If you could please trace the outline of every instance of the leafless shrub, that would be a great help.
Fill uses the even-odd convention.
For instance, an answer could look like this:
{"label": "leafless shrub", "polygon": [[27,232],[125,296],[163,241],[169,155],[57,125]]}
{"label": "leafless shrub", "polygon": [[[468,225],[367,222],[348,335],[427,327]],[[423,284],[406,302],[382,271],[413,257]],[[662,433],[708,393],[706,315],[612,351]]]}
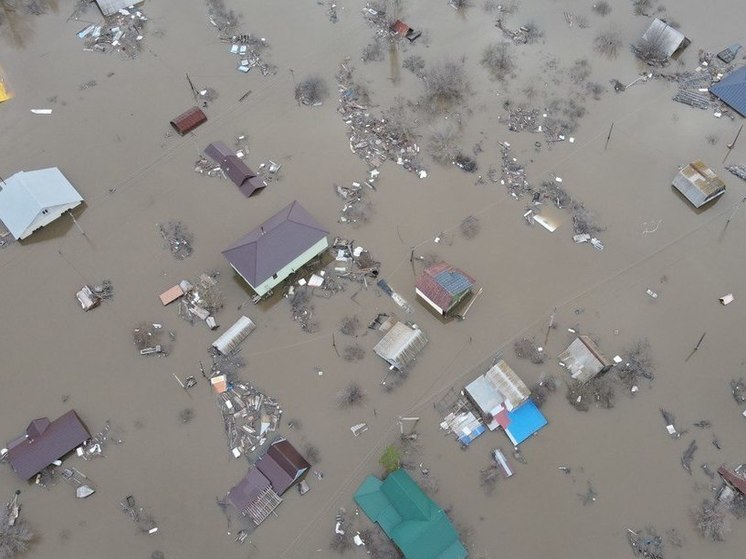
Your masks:
{"label": "leafless shrub", "polygon": [[609,14],[612,10],[611,6],[606,0],[601,0],[593,4],[592,8],[595,13],[601,16],[605,16]]}
{"label": "leafless shrub", "polygon": [[472,216],[468,216],[460,223],[460,230],[462,235],[467,239],[472,239],[478,235],[480,231],[481,227],[478,218]]}
{"label": "leafless shrub", "polygon": [[595,37],[593,45],[595,51],[607,57],[612,59],[617,57],[622,43],[620,34],[615,30],[608,30],[601,33]]}
{"label": "leafless shrub", "polygon": [[582,494],[578,494],[579,499],[584,506],[590,505],[596,501],[597,493],[590,481],[587,482],[587,488],[586,492]]}
{"label": "leafless shrub", "polygon": [[575,380],[570,380],[567,385],[567,390],[566,397],[569,403],[577,410],[583,412],[589,411],[591,402],[593,398],[593,390],[591,385],[587,383],[582,383]]}
{"label": "leafless shrub", "polygon": [[651,347],[649,342],[645,337],[633,343],[623,355],[623,362],[613,368],[621,382],[629,389],[638,384],[642,378],[651,381],[654,379],[654,366],[650,351]]}
{"label": "leafless shrub", "polygon": [[482,65],[486,68],[492,77],[497,80],[503,80],[515,70],[515,61],[509,45],[506,43],[492,43],[484,51],[481,61]]}
{"label": "leafless shrub", "polygon": [[425,73],[425,60],[421,56],[415,55],[411,55],[403,60],[402,67],[410,71],[420,78],[424,77]]}
{"label": "leafless shrub", "polygon": [[151,555],[151,559],[164,559],[165,556],[164,553],[158,550],[155,550]]}
{"label": "leafless shrub", "polygon": [[181,221],[173,220],[164,225],[158,224],[160,233],[174,257],[178,259],[184,259],[191,255],[192,249],[193,236],[186,226]]}
{"label": "leafless shrub", "polygon": [[579,29],[585,29],[589,27],[589,25],[588,21],[586,17],[582,15],[575,15],[575,21]]}
{"label": "leafless shrub", "polygon": [[739,404],[746,402],[746,383],[742,377],[738,379],[733,379],[730,381],[730,385],[733,398]]}
{"label": "leafless shrub", "polygon": [[499,470],[495,464],[492,464],[486,468],[480,470],[480,476],[479,478],[480,484],[485,494],[489,496],[493,493],[499,478]]}
{"label": "leafless shrub", "polygon": [[455,104],[463,101],[469,90],[469,83],[465,73],[463,61],[454,61],[448,60],[433,65],[426,74],[424,79],[425,87],[425,101],[430,105],[440,110],[446,110]]}
{"label": "leafless shrub", "polygon": [[10,522],[10,509],[6,506],[0,504],[0,559],[10,559],[25,552],[34,538],[36,536],[28,526],[25,520],[19,517],[11,527]]}
{"label": "leafless shrub", "polygon": [[731,523],[733,515],[726,507],[719,503],[708,500],[704,500],[700,505],[692,510],[692,515],[697,531],[705,538],[714,541],[724,541],[727,535],[732,529]]}
{"label": "leafless shrub", "polygon": [[365,350],[358,344],[353,344],[345,347],[343,351],[342,356],[345,361],[350,362],[362,360],[365,356]]}
{"label": "leafless shrub", "polygon": [[579,59],[574,62],[573,66],[569,69],[569,76],[572,82],[577,83],[585,81],[589,77],[591,72],[591,68],[590,64],[587,59]]}
{"label": "leafless shrub", "polygon": [[609,409],[614,407],[615,401],[615,389],[611,378],[610,378],[605,375],[594,377],[590,382],[591,386],[592,386],[594,399],[601,408]]}
{"label": "leafless shrub", "polygon": [[449,4],[455,8],[458,9],[465,9],[472,6],[472,1],[470,0],[449,0]]}
{"label": "leafless shrub", "polygon": [[320,460],[320,453],[319,449],[315,446],[309,443],[307,443],[304,448],[304,454],[309,463],[313,464],[317,464]]}
{"label": "leafless shrub", "polygon": [[573,227],[575,234],[589,234],[594,237],[605,229],[597,224],[592,214],[586,209],[582,203],[575,202],[572,209],[573,213]]}
{"label": "leafless shrub", "polygon": [[542,375],[537,383],[531,387],[531,398],[538,407],[541,408],[548,398],[550,394],[556,391],[556,379],[551,375]]}
{"label": "leafless shrub", "polygon": [[376,524],[373,529],[364,529],[359,532],[359,536],[365,543],[365,549],[371,559],[401,559],[401,555],[392,542],[382,531]]}
{"label": "leafless shrub", "polygon": [[669,61],[665,48],[665,38],[662,34],[658,34],[653,37],[647,38],[641,37],[636,43],[631,46],[633,53],[641,60],[651,66],[665,66]]}
{"label": "leafless shrub", "polygon": [[653,0],[632,0],[634,14],[637,15],[648,16],[653,6]]}
{"label": "leafless shrub", "polygon": [[628,530],[627,535],[628,541],[634,553],[635,557],[640,557],[644,559],[664,559],[664,543],[663,539],[651,525],[644,529],[635,531]]}
{"label": "leafless shrub", "polygon": [[716,145],[719,141],[719,136],[714,134],[711,134],[706,136],[706,142],[710,145]]}
{"label": "leafless shrub", "polygon": [[336,398],[338,406],[342,408],[345,408],[360,404],[364,401],[366,394],[362,387],[357,382],[350,382],[343,390],[338,393]]}
{"label": "leafless shrub", "polygon": [[191,408],[183,408],[179,413],[179,418],[182,423],[187,423],[191,422],[194,417],[194,410]]}
{"label": "leafless shrub", "polygon": [[454,164],[465,172],[472,173],[476,171],[478,167],[477,161],[473,158],[460,152],[454,157]]}
{"label": "leafless shrub", "polygon": [[317,76],[310,76],[296,85],[295,92],[295,99],[305,105],[320,105],[328,97],[329,93],[327,84],[323,79]]}
{"label": "leafless shrub", "polygon": [[341,320],[340,327],[340,332],[345,335],[353,336],[356,335],[361,326],[360,319],[356,316],[346,316]]}
{"label": "leafless shrub", "polygon": [[364,47],[361,56],[361,60],[365,63],[382,61],[384,58],[384,46],[383,41],[380,37],[376,37],[373,41]]}
{"label": "leafless shrub", "polygon": [[140,350],[158,345],[161,335],[162,329],[155,329],[152,324],[141,322],[132,330],[133,340],[138,350]]}
{"label": "leafless shrub", "polygon": [[437,162],[443,164],[451,164],[459,150],[456,144],[458,137],[458,132],[455,126],[449,122],[444,120],[439,122],[433,127],[433,131],[428,144],[428,150],[432,158]]}
{"label": "leafless shrub", "polygon": [[594,100],[600,100],[602,96],[606,91],[606,88],[601,84],[597,82],[588,82],[586,85],[586,89],[592,96]]}
{"label": "leafless shrub", "polygon": [[545,362],[546,358],[544,352],[539,350],[533,339],[523,338],[514,342],[514,351],[517,357],[523,359],[528,359],[535,364],[541,364]]}
{"label": "leafless shrub", "polygon": [[331,550],[343,555],[352,548],[352,542],[350,536],[346,532],[342,534],[335,532],[332,537],[329,546]]}

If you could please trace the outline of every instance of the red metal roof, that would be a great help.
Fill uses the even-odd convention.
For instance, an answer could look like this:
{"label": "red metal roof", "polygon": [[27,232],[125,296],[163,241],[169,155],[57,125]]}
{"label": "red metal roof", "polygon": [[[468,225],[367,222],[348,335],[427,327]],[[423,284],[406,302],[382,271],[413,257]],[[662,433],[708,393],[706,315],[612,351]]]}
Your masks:
{"label": "red metal roof", "polygon": [[404,37],[409,32],[411,28],[405,23],[400,20],[396,20],[390,27],[391,31]]}
{"label": "red metal roof", "polygon": [[470,290],[475,282],[472,277],[460,270],[444,262],[441,262],[425,269],[416,282],[416,288],[426,297],[441,309],[446,312],[458,297],[466,291]]}
{"label": "red metal roof", "polygon": [[721,465],[717,470],[719,475],[727,482],[743,494],[746,495],[746,479],[740,476],[733,471],[728,469],[725,465]]}
{"label": "red metal roof", "polygon": [[173,119],[170,123],[177,132],[181,135],[186,134],[194,129],[203,123],[207,121],[207,117],[201,109],[195,106],[186,111]]}

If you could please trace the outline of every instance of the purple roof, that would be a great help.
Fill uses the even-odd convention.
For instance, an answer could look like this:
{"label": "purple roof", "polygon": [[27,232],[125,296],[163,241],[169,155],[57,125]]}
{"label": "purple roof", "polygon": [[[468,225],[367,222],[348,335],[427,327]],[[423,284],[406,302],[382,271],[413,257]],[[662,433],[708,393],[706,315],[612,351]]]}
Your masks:
{"label": "purple roof", "polygon": [[241,481],[228,492],[228,499],[239,512],[245,514],[248,508],[253,504],[266,488],[270,486],[270,482],[264,474],[256,468],[252,468]]}
{"label": "purple roof", "polygon": [[252,287],[256,287],[271,277],[329,234],[298,202],[294,201],[235,243],[227,248],[222,253],[227,260]]}
{"label": "purple roof", "polygon": [[275,492],[280,496],[286,491],[308,471],[310,465],[292,445],[289,441],[283,439],[272,444],[265,455],[257,461],[256,467],[270,482]]}
{"label": "purple roof", "polygon": [[73,409],[51,422],[46,418],[35,419],[29,425],[26,431],[26,437],[13,441],[15,446],[9,447],[8,460],[12,468],[21,478],[28,480],[56,460],[60,458],[90,438],[90,434]]}
{"label": "purple roof", "polygon": [[267,185],[260,179],[254,180],[257,176],[245,163],[241,158],[223,142],[215,142],[210,144],[205,148],[204,153],[218,164],[226,175],[241,191],[244,195],[248,197],[258,189],[262,188]]}

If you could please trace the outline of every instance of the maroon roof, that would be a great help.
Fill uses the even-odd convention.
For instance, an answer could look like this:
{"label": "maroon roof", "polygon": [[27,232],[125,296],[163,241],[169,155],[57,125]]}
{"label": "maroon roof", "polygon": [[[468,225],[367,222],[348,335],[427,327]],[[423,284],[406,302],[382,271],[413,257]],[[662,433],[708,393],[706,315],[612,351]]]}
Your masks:
{"label": "maroon roof", "polygon": [[207,117],[201,109],[195,106],[189,109],[180,115],[169,122],[180,135],[186,134],[194,129],[203,123],[207,121]]}
{"label": "maroon roof", "polygon": [[390,27],[391,31],[402,36],[402,37],[406,36],[411,29],[408,25],[400,20],[396,20]]}
{"label": "maroon roof", "polygon": [[746,478],[742,477],[726,467],[725,465],[721,465],[717,470],[721,477],[732,486],[746,496]]}
{"label": "maroon roof", "polygon": [[12,468],[21,478],[28,480],[56,460],[60,458],[90,438],[89,432],[73,409],[51,422],[46,418],[33,420],[28,426],[25,439],[13,441],[14,446],[9,447],[8,460]]}
{"label": "maroon roof", "polygon": [[416,281],[416,288],[443,311],[447,311],[458,297],[473,286],[475,281],[472,277],[460,270],[444,262],[425,268],[422,275]]}
{"label": "maroon roof", "polygon": [[303,478],[311,466],[292,445],[289,441],[282,439],[272,444],[265,455],[257,461],[256,466],[269,480],[276,493],[280,496],[295,483]]}
{"label": "maroon roof", "polygon": [[239,191],[247,197],[249,197],[257,191],[262,189],[267,186],[267,185],[261,177],[255,176],[251,176],[243,185],[239,186]]}
{"label": "maroon roof", "polygon": [[329,233],[296,201],[294,201],[232,245],[225,249],[222,253],[229,262],[253,288],[260,285],[309,249]]}
{"label": "maroon roof", "polygon": [[265,187],[266,185],[245,163],[242,159],[235,154],[224,142],[215,142],[210,144],[205,148],[204,153],[218,164],[226,175],[239,189],[246,197],[250,196],[257,190]]}
{"label": "maroon roof", "polygon": [[261,495],[266,488],[270,487],[270,482],[261,471],[256,468],[252,468],[241,481],[228,492],[227,498],[240,513],[246,514],[249,508]]}

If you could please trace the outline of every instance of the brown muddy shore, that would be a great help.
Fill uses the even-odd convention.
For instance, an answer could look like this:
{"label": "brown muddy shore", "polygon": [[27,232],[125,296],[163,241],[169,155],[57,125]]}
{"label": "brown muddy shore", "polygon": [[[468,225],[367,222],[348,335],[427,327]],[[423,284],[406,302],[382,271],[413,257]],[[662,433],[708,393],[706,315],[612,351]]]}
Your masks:
{"label": "brown muddy shore", "polygon": [[[0,467],[1,500],[21,488],[22,513],[38,536],[25,556],[43,558],[147,558],[157,549],[167,558],[312,558],[337,556],[329,547],[339,506],[354,514],[352,494],[367,474],[382,472],[377,460],[386,445],[399,442],[399,416],[419,416],[416,461],[429,471],[434,498],[467,533],[470,557],[556,558],[633,557],[625,531],[652,525],[661,534],[674,527],[685,541],[681,547],[666,546],[666,558],[740,557],[746,544],[746,520],[736,520],[725,542],[708,542],[695,532],[689,509],[712,495],[713,481],[700,468],[746,462],[746,423],[730,393],[729,379],[745,376],[743,343],[746,215],[737,211],[746,183],[725,171],[721,161],[742,122],[674,103],[675,84],[654,78],[615,95],[608,81],[632,82],[645,69],[628,50],[650,20],[633,14],[631,1],[613,2],[611,14],[601,18],[587,1],[525,0],[505,20],[512,28],[533,21],[544,34],[536,44],[513,46],[517,67],[507,82],[491,81],[479,62],[486,45],[503,37],[480,0],[458,12],[444,1],[402,0],[401,19],[427,32],[421,39],[366,65],[358,59],[374,33],[361,16],[362,1],[339,1],[337,23],[330,23],[326,6],[310,0],[225,2],[241,16],[240,29],[267,38],[274,76],[236,72],[236,60],[209,21],[204,1],[147,2],[141,6],[149,21],[138,57],[85,52],[76,32],[99,19],[95,6],[71,21],[72,2],[56,1],[44,15],[18,14],[0,24],[0,63],[15,97],[0,105],[0,176],[57,165],[87,201],[75,214],[84,236],[67,217],[0,251],[0,421],[4,443],[21,433],[31,419],[76,409],[93,433],[110,420],[119,445],[109,442],[103,459],[67,459],[97,483],[97,494],[80,501],[63,481],[47,490],[20,482],[7,465]],[[354,343],[338,332],[341,318],[355,314],[366,325],[378,312],[402,312],[380,289],[351,284],[330,299],[313,298],[319,331],[303,333],[282,296],[256,306],[219,251],[295,199],[335,235],[352,238],[382,263],[381,275],[416,308],[413,317],[431,339],[404,383],[389,393],[379,386],[387,367],[371,350],[380,334],[363,328],[355,341],[366,349],[365,359],[351,363],[339,358],[333,346]],[[190,326],[156,298],[166,288],[206,271],[217,271],[226,304],[217,316],[222,331],[245,313],[258,327],[242,345],[243,377],[280,401],[284,412],[281,432],[300,447],[310,443],[320,451],[307,495],[289,492],[279,509],[240,546],[216,501],[246,473],[247,462],[229,455],[218,408],[197,367],[216,335],[200,323]],[[337,220],[343,203],[331,187],[365,178],[368,165],[350,152],[346,125],[337,111],[336,71],[346,56],[353,60],[356,78],[369,87],[375,112],[390,107],[398,96],[414,101],[423,94],[422,81],[400,65],[411,54],[430,62],[463,58],[472,91],[450,118],[461,122],[464,151],[481,142],[476,174],[434,163],[425,152],[433,121],[419,113],[425,180],[389,161],[381,167],[369,222],[354,228]],[[461,388],[478,364],[499,350],[529,386],[546,372],[561,384],[542,409],[550,424],[520,447],[527,461],[488,496],[478,482],[493,447],[510,448],[504,433],[485,433],[465,451],[441,430],[433,404],[452,387]],[[554,358],[574,339],[568,327],[593,335],[610,357],[646,337],[655,363],[655,381],[632,397],[618,391],[616,407],[579,413],[564,398],[565,373]],[[603,227],[604,251],[573,243],[569,213],[554,234],[522,220],[527,200],[514,200],[498,182],[474,183],[502,161],[499,143],[507,141],[534,184],[561,176],[563,187],[589,209]],[[418,256],[442,258],[472,274],[485,290],[465,320],[444,323],[415,301],[413,282],[423,263],[409,260],[412,248]],[[705,18],[700,1],[662,3],[692,42],[669,70],[694,70],[699,49],[716,52],[743,37],[744,6],[735,0],[712,3]],[[194,174],[194,163],[208,142],[248,136],[250,166],[271,159],[282,164],[279,180],[248,200],[227,181]],[[547,144],[543,135],[510,132],[498,118],[505,115],[504,102],[522,103],[527,85],[537,90],[536,103],[574,94],[586,109],[570,141]],[[702,158],[727,182],[727,193],[705,211],[694,211],[669,185],[680,164]],[[220,95],[207,108],[208,122],[184,138],[173,134],[168,121],[194,103],[185,73],[200,87],[212,87]],[[161,323],[176,334],[167,358],[140,357],[132,343],[131,329],[142,321]],[[156,224],[178,218],[194,233],[194,254],[178,261],[165,249]],[[321,75],[332,94],[321,107],[300,106],[292,96],[296,79]],[[513,341],[526,336],[543,342],[552,310],[556,321],[544,350],[551,358],[539,367],[514,356]],[[73,296],[82,284],[111,279],[115,298],[84,314]],[[598,100],[574,93],[567,68],[585,58],[604,92]],[[157,535],[140,534],[118,505],[130,494],[159,522]],[[608,60],[592,49],[594,36],[612,26],[623,39],[618,57]],[[339,410],[335,394],[353,379],[368,392],[363,406]],[[669,438],[659,408],[673,411],[684,437]],[[679,458],[693,438],[699,443],[690,476],[681,468]],[[480,232],[466,240],[458,226],[469,214],[479,219]],[[746,141],[742,137],[726,162],[746,164]],[[179,388],[172,374],[203,381],[188,393]],[[565,12],[584,16],[589,26],[568,25]],[[355,438],[348,427],[366,421],[370,430]],[[590,482],[597,493],[595,503],[581,503]],[[185,407],[194,410],[194,419],[185,425],[178,415]],[[737,299],[725,308],[717,298],[732,291]],[[53,108],[49,116],[31,114],[31,108]],[[713,426],[702,430],[691,425],[704,418]],[[701,349],[685,360],[704,331]],[[345,556],[364,557],[363,547]]]}

